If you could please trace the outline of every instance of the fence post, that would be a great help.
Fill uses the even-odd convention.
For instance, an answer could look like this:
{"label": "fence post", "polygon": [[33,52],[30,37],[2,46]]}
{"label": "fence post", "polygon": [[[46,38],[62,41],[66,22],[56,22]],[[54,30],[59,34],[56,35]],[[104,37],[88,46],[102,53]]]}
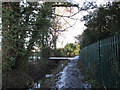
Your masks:
{"label": "fence post", "polygon": [[118,40],[118,88],[120,88],[120,33],[117,34]]}
{"label": "fence post", "polygon": [[99,79],[102,84],[101,72],[101,41],[99,41],[98,45],[99,43],[99,78],[101,79]]}
{"label": "fence post", "polygon": [[110,88],[110,87],[115,88],[120,88],[120,33],[119,33],[115,35],[103,40],[97,41],[97,43],[92,44],[85,47],[81,50],[81,55],[80,57],[82,58],[82,62],[83,62],[85,68],[89,70],[91,70],[93,64],[94,58],[96,61],[96,77],[100,84],[105,85],[105,87]]}
{"label": "fence post", "polygon": [[100,61],[100,50],[101,44],[100,46],[100,41],[98,41],[98,71],[99,69],[98,74],[98,78],[101,83],[101,70],[100,67],[101,69],[100,64],[101,66]]}

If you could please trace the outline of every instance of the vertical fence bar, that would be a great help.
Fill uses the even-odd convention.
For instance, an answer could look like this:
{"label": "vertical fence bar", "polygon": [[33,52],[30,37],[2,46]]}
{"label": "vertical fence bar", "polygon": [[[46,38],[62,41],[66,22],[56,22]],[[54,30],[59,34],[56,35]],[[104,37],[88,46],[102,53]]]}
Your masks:
{"label": "vertical fence bar", "polygon": [[[82,49],[81,50],[80,55],[80,59],[84,67],[92,72],[95,76],[98,81],[106,86],[106,87],[111,88],[119,87],[120,89],[120,33],[116,35],[103,40],[97,42],[86,47]],[[96,68],[93,67],[95,66]]]}
{"label": "vertical fence bar", "polygon": [[118,37],[118,88],[120,88],[120,32],[117,37]]}

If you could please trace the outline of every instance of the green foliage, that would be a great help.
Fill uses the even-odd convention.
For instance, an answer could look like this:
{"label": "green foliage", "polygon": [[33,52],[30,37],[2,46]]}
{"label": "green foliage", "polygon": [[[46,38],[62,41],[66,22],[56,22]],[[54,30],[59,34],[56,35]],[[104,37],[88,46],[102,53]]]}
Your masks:
{"label": "green foliage", "polygon": [[78,55],[79,51],[79,46],[77,44],[69,43],[65,45],[64,49],[63,53],[64,52],[66,56],[73,56]]}
{"label": "green foliage", "polygon": [[53,56],[57,56],[60,57],[65,56],[65,53],[64,48],[59,48],[55,50],[53,50],[53,52],[55,55]]}
{"label": "green foliage", "polygon": [[[6,87],[12,87],[15,83],[15,87],[21,87],[25,85],[25,87],[27,87],[25,83],[26,83],[30,75],[26,74],[28,67],[29,59],[28,61],[29,56],[32,56],[37,53],[43,60],[42,62],[44,62],[44,60],[49,58],[51,49],[50,49],[53,45],[53,41],[54,37],[53,37],[51,28],[55,17],[53,14],[55,12],[55,8],[51,6],[54,4],[52,3],[45,3],[40,5],[36,2],[28,2],[25,4],[24,2],[22,5],[18,2],[4,2],[2,6],[2,58],[3,56],[2,61],[3,77],[4,75],[3,80],[5,82],[3,86]],[[41,74],[41,73],[45,74],[48,69],[47,63],[42,64],[41,62],[39,69],[40,68],[41,70],[42,65],[44,65],[43,70],[46,70],[45,73],[43,72],[38,72],[36,70],[36,66],[33,65],[34,70],[32,71],[35,72],[37,72],[37,75]],[[34,53],[33,50],[35,50],[35,46],[39,48],[40,51]],[[13,78],[13,82],[11,78],[11,76],[15,74],[16,76]],[[20,77],[23,72],[24,73],[25,73],[22,77]],[[36,73],[34,73],[33,77],[34,76],[36,76]],[[19,71],[19,70],[23,70],[24,71]],[[8,72],[10,73],[5,73]],[[7,76],[8,74],[8,78]],[[8,80],[8,84],[7,82]]]}
{"label": "green foliage", "polygon": [[[12,69],[19,68],[21,64],[26,62],[29,56],[32,54],[33,46],[38,46],[44,54],[43,58],[44,56],[45,58],[45,53],[48,51],[44,50],[44,49],[50,46],[50,29],[53,17],[52,14],[53,11],[54,13],[54,8],[52,8],[52,3],[44,3],[43,5],[39,6],[37,2],[36,3],[31,2],[27,3],[27,6],[23,4],[24,5],[20,5],[20,3],[16,3],[12,2],[11,3],[7,2],[8,3],[3,3],[2,14],[3,12],[2,22],[3,20],[3,28],[2,32],[3,36],[2,42],[3,60],[3,69]],[[29,40],[26,40],[27,39]],[[48,56],[47,57],[48,59]]]}
{"label": "green foliage", "polygon": [[102,6],[101,6],[92,13],[91,13],[85,17],[84,18],[83,20],[87,22],[86,23],[85,26],[87,27],[79,39],[80,40],[81,38],[81,43],[80,41],[81,47],[82,47],[86,46],[99,40],[101,40],[115,34],[115,33],[120,31],[120,8],[118,4],[116,3],[107,3],[106,5]]}
{"label": "green foliage", "polygon": [[19,24],[21,16],[20,11],[19,3],[3,3],[3,8],[2,13],[3,11],[2,23],[3,21],[2,26],[2,30],[3,28],[2,33],[3,38],[2,41],[2,47],[3,51],[2,49],[3,55],[3,67],[7,67],[2,69],[12,69],[17,67],[16,65],[20,66],[18,64],[18,58],[21,59],[22,59],[23,55],[24,57],[23,52],[25,55],[25,51],[24,53],[25,49],[23,47],[23,42],[25,42],[21,39],[20,30],[20,26]]}
{"label": "green foliage", "polygon": [[[56,56],[60,57],[69,56],[74,56],[79,55],[80,48],[78,44],[71,43],[67,43],[69,44],[66,44],[64,48],[57,48],[56,50],[54,49],[49,50],[52,51],[50,53],[50,56]],[[50,49],[46,49],[48,50]]]}

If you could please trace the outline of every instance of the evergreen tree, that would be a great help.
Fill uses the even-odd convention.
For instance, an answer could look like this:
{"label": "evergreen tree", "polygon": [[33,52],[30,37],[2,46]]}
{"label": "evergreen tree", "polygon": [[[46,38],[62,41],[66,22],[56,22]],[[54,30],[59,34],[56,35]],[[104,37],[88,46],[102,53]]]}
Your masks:
{"label": "evergreen tree", "polygon": [[86,25],[87,29],[85,29],[82,35],[81,47],[83,47],[87,45],[91,44],[99,40],[101,40],[115,34],[120,31],[120,8],[118,4],[116,3],[108,3],[105,5],[101,6],[97,9],[91,14],[89,15],[91,16],[87,15],[86,18],[85,16],[83,20],[87,21],[86,22],[85,27]]}

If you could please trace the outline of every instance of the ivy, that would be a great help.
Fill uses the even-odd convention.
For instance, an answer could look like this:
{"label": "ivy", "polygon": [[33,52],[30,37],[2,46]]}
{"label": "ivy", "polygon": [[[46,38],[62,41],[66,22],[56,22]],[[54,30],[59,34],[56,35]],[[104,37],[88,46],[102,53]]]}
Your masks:
{"label": "ivy", "polygon": [[[3,3],[2,14],[3,12],[2,22],[3,20],[3,27],[2,34],[3,38],[2,42],[3,56],[3,65],[4,69],[15,69],[20,67],[19,63],[22,64],[22,62],[27,61],[29,61],[25,59],[27,58],[32,54],[33,46],[37,45],[41,50],[42,52],[40,53],[43,53],[47,52],[45,48],[50,46],[48,43],[50,35],[49,29],[51,26],[52,12],[54,11],[52,7],[52,4],[48,3],[43,4],[42,6],[38,8],[38,4],[36,3],[28,3],[27,2],[28,6],[22,5],[19,4],[21,3],[17,3],[11,2],[12,3],[6,2],[8,3]],[[28,42],[27,40],[26,42],[26,38],[29,38]],[[27,42],[27,46],[25,48],[25,46]],[[42,54],[44,55],[46,54]],[[46,56],[42,56],[44,57]]]}

